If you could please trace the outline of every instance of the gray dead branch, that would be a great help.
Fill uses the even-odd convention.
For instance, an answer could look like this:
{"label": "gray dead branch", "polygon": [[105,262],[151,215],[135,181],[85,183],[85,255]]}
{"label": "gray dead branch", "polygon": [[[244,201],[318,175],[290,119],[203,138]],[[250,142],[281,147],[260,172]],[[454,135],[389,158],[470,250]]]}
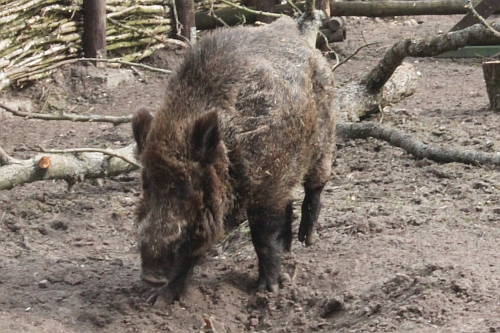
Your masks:
{"label": "gray dead branch", "polygon": [[486,152],[429,145],[424,143],[412,135],[374,122],[363,122],[359,123],[344,123],[337,125],[337,134],[352,139],[366,139],[370,137],[385,141],[393,146],[401,148],[418,159],[426,159],[441,163],[460,163],[476,165],[491,165],[500,166],[500,153],[488,153]]}
{"label": "gray dead branch", "polygon": [[[50,153],[41,153],[37,154],[32,158],[25,160],[16,160],[0,167],[0,190],[6,190],[11,189],[22,184],[43,180],[64,180],[71,184],[86,179],[107,178],[136,170],[137,166],[129,163],[121,158],[98,152],[86,152],[82,153],[68,153],[64,154]],[[131,160],[135,160],[134,154],[135,148],[135,143],[125,147],[111,151],[117,154],[126,157]]]}

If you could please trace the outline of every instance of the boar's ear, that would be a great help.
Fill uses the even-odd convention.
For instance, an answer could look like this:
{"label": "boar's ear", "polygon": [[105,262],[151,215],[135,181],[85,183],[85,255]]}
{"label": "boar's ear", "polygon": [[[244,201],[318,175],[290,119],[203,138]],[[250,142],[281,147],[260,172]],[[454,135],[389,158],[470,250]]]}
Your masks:
{"label": "boar's ear", "polygon": [[192,136],[193,158],[200,162],[209,163],[213,162],[215,151],[220,141],[220,132],[218,120],[218,116],[216,112],[209,112],[196,120],[193,129]]}
{"label": "boar's ear", "polygon": [[136,141],[138,154],[140,154],[144,148],[147,135],[150,129],[153,117],[149,111],[145,108],[140,108],[134,115],[132,119],[132,126],[134,137]]}

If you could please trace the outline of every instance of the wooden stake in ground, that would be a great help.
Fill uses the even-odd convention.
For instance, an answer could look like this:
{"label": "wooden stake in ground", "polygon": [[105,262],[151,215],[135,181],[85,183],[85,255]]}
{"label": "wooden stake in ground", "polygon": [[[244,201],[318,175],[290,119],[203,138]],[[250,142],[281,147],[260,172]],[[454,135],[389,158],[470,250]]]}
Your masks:
{"label": "wooden stake in ground", "polygon": [[85,57],[90,58],[97,58],[106,59],[106,0],[83,0],[83,5],[82,5],[84,16],[84,28],[82,40]]}
{"label": "wooden stake in ground", "polygon": [[177,13],[178,22],[177,22],[177,34],[185,37],[187,41],[191,41],[192,36],[191,35],[192,28],[196,28],[195,21],[194,4],[194,0],[175,0],[175,6]]}
{"label": "wooden stake in ground", "polygon": [[488,62],[484,62],[482,65],[485,82],[491,108],[496,111],[500,111],[500,61],[492,61]]}

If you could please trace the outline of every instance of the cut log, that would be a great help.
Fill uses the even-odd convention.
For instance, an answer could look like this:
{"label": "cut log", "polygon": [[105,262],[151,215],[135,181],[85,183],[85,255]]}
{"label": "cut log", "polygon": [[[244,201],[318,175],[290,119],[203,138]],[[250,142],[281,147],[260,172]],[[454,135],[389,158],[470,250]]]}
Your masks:
{"label": "cut log", "polygon": [[[39,154],[28,160],[18,160],[7,165],[0,167],[0,190],[10,189],[22,184],[42,180],[46,180],[61,179],[69,182],[77,180],[110,177],[135,170],[138,167],[126,162],[120,158],[98,153],[58,154],[50,154],[45,153]],[[129,145],[114,152],[134,160],[135,144]]]}
{"label": "cut log", "polygon": [[496,111],[500,111],[500,61],[492,61],[488,62],[484,62],[482,65],[485,82],[491,108]]}
{"label": "cut log", "polygon": [[328,22],[327,25],[329,29],[333,32],[335,32],[344,28],[346,24],[346,18],[344,17],[331,17]]}

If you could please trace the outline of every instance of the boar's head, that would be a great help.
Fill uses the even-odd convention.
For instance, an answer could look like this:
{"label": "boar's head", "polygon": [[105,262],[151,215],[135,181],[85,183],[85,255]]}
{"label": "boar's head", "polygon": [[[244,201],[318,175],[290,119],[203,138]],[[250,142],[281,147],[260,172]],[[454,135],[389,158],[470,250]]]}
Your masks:
{"label": "boar's head", "polygon": [[227,159],[220,132],[217,113],[212,111],[201,115],[175,119],[160,112],[153,118],[147,110],[141,109],[134,116],[132,124],[139,157],[142,164],[142,194],[137,210],[139,237],[138,242],[141,252],[143,280],[157,285],[180,276],[219,239],[223,231],[223,219],[228,207]]}

